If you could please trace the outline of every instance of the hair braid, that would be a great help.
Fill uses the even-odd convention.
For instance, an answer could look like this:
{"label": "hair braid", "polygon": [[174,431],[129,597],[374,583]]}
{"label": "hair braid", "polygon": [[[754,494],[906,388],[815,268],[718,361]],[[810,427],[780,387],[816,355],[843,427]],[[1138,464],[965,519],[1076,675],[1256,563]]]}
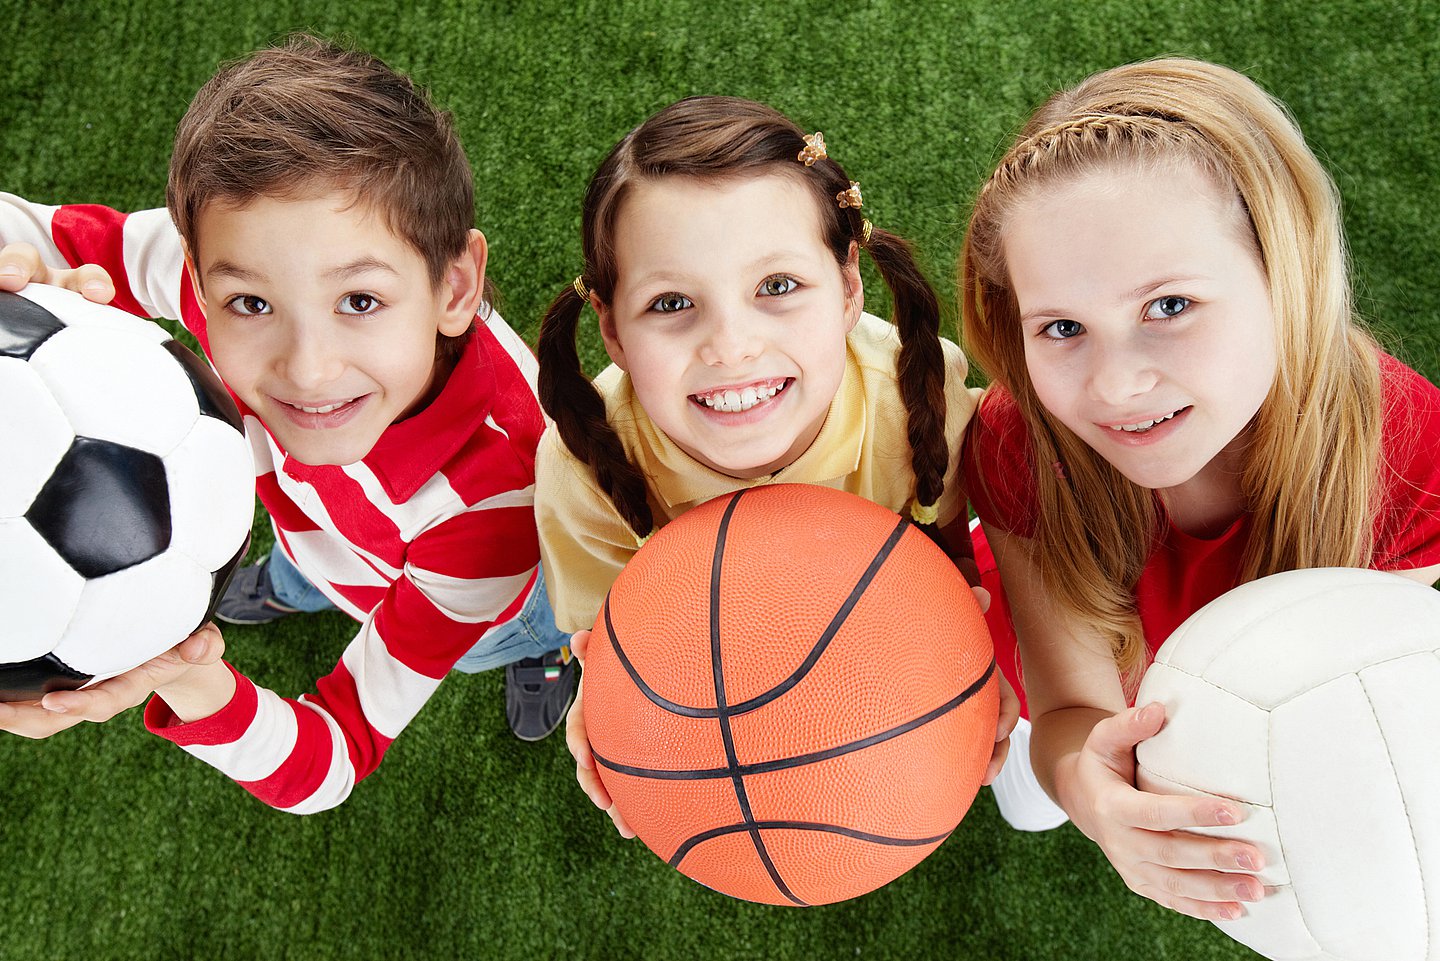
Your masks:
{"label": "hair braid", "polygon": [[592,470],[599,484],[639,539],[649,535],[654,525],[644,477],[629,459],[619,438],[607,420],[604,400],[582,371],[576,346],[577,323],[585,304],[569,285],[553,300],[542,321],[537,347],[539,363],[539,394],[541,405],[554,422],[566,447]]}
{"label": "hair braid", "polygon": [[940,308],[933,289],[916,264],[911,247],[903,238],[875,227],[866,246],[893,298],[893,321],[899,330],[902,346],[897,362],[897,381],[907,412],[907,436],[912,450],[912,468],[916,476],[916,501],[922,505],[934,505],[942,494],[950,457],[946,434],[945,360],[940,340]]}

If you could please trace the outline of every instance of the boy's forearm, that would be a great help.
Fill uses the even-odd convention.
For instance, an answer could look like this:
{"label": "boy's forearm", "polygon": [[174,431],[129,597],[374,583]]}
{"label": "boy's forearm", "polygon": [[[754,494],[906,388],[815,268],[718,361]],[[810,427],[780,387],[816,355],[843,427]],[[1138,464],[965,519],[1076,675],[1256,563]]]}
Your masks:
{"label": "boy's forearm", "polygon": [[168,704],[178,720],[189,723],[210,717],[228,705],[233,698],[236,690],[234,675],[222,660],[211,664],[197,666],[189,670],[178,680],[157,689],[156,693]]}

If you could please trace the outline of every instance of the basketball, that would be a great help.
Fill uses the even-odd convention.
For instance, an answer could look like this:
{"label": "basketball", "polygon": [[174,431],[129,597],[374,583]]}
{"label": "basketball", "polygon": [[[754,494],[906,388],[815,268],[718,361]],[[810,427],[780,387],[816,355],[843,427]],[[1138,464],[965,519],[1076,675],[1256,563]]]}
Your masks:
{"label": "basketball", "polygon": [[1168,714],[1161,732],[1137,745],[1137,784],[1149,792],[1231,798],[1243,804],[1248,816],[1237,825],[1202,832],[1251,841],[1264,852],[1266,867],[1258,874],[1268,893],[1238,920],[1216,923],[1224,932],[1268,958],[1296,961],[1433,958],[1440,924],[1440,768],[1434,756],[1440,737],[1440,592],[1395,574],[1355,569],[1310,569],[1277,574],[1242,585],[1193,614],[1161,647],[1140,688],[1136,703],[1160,700]]}
{"label": "basketball", "polygon": [[767,485],[716,498],[663,527],[633,558],[611,588],[596,624],[585,665],[584,719],[599,774],[621,814],[655,855],[703,885],[737,898],[780,905],[818,905],[857,897],[895,879],[925,858],[957,827],[973,800],[993,749],[998,713],[998,687],[991,643],[976,601],[956,567],[922,531],[896,514],[851,494],[805,485]]}

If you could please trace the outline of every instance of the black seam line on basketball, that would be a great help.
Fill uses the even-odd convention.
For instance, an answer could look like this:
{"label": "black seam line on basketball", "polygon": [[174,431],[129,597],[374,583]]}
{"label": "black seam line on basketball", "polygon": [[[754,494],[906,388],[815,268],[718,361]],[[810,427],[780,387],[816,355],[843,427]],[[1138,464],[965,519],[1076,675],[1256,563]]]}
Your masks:
{"label": "black seam line on basketball", "polygon": [[723,513],[717,532],[711,570],[709,620],[715,702],[731,783],[752,843],[773,883],[782,895],[797,906],[808,906],[790,890],[773,862],[757,827],[739,766],[726,699],[720,629],[721,577],[728,529],[740,499],[746,492],[742,490],[732,496]]}
{"label": "black seam line on basketball", "polygon": [[[810,822],[788,821],[764,821],[755,823],[762,830],[806,830],[834,834],[886,846],[922,846],[939,843],[949,837],[953,830],[932,837],[922,838],[900,838],[873,834],[835,825]],[[685,841],[672,855],[668,862],[669,866],[677,869],[684,858],[694,847],[710,839],[747,830],[748,826],[743,823],[714,828],[693,836]]]}
{"label": "black seam line on basketball", "polygon": [[[818,762],[858,751],[909,732],[943,716],[968,700],[984,687],[996,670],[996,662],[992,659],[983,675],[954,698],[929,712],[897,726],[849,743],[804,755],[739,765],[738,773],[745,776],[783,770]],[[732,768],[686,769],[651,769],[620,764],[591,751],[597,763],[617,772],[638,777],[663,780],[708,780],[732,776]]]}
{"label": "black seam line on basketball", "polygon": [[[730,708],[731,717],[747,713],[767,704],[786,693],[808,674],[838,631],[911,524],[900,517],[896,526],[876,554],[805,659],[791,675],[770,690]],[[667,699],[649,687],[627,657],[617,636],[611,619],[608,592],[603,609],[606,628],[619,660],[634,684],[651,702],[664,709],[680,716],[700,718],[717,716],[719,709],[688,706]]]}

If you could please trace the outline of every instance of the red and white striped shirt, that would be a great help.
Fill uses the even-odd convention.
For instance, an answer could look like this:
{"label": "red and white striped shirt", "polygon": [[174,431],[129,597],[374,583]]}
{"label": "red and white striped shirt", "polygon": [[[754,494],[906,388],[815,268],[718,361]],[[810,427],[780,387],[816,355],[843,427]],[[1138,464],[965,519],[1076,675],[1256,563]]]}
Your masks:
{"label": "red and white striped shirt", "polygon": [[[182,724],[157,696],[144,714],[149,729],[219,769],[266,803],[294,813],[310,813],[335,806],[366,776],[460,658],[491,628],[517,614],[535,586],[539,556],[533,509],[534,455],[544,425],[535,393],[536,362],[529,349],[496,313],[480,321],[440,395],[426,409],[388,428],[362,462],[343,466],[313,466],[290,459],[253,412],[240,403],[255,460],[257,493],[271,516],[278,544],[328,599],[362,623],[334,671],[317,682],[315,693],[287,700],[236,673],[237,692],[225,709],[197,722]],[[44,206],[0,192],[0,241],[33,243],[52,267],[98,264],[108,270],[116,285],[115,305],[140,316],[180,319],[208,351],[205,320],[192,288],[178,236],[165,209],[128,214],[93,205]]]}

